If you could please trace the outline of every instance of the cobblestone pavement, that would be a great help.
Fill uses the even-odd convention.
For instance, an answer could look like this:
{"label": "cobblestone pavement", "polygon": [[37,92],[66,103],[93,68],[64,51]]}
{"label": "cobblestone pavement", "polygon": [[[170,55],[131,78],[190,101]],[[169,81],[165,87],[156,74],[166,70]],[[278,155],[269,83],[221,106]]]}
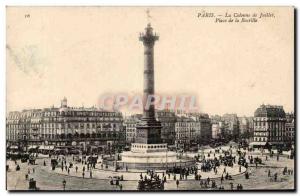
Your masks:
{"label": "cobblestone pavement", "polygon": [[[63,190],[62,182],[66,179],[66,190],[120,190],[120,187],[115,185],[110,185],[110,177],[123,175],[125,180],[121,182],[122,186],[122,190],[137,190],[138,182],[140,171],[133,170],[129,170],[129,172],[123,171],[114,172],[112,167],[107,170],[102,170],[99,164],[97,164],[97,168],[93,171],[91,179],[89,171],[85,171],[85,179],[82,178],[82,165],[78,163],[78,172],[76,173],[74,168],[71,169],[69,174],[64,170],[63,172],[59,167],[54,171],[51,170],[49,166],[50,160],[45,158],[41,159],[37,159],[37,165],[29,165],[26,163],[21,163],[18,161],[22,170],[18,171],[15,171],[16,164],[11,161],[6,161],[10,168],[7,174],[7,190],[28,190],[28,180],[25,179],[25,174],[30,170],[29,178],[34,178],[37,182],[37,187],[41,190]],[[201,172],[202,178],[203,179],[207,178],[208,176],[216,181],[217,186],[223,185],[225,190],[231,189],[231,183],[233,183],[233,188],[236,189],[236,184],[242,184],[244,190],[259,189],[294,189],[294,175],[283,175],[282,172],[285,166],[292,169],[294,168],[294,160],[289,159],[282,157],[277,161],[276,157],[270,158],[270,156],[266,162],[265,155],[257,155],[263,159],[263,164],[258,166],[257,168],[253,165],[248,168],[248,172],[250,173],[250,179],[246,179],[244,173],[245,167],[240,174],[236,165],[232,168],[226,166],[226,170],[233,176],[233,180],[226,180],[221,183],[220,177],[221,173],[219,171],[217,175],[211,172]],[[209,190],[212,188],[205,188],[200,186],[200,182],[195,180],[193,175],[190,175],[187,180],[181,180],[177,189],[177,187],[172,175],[170,179],[167,178],[167,182],[165,185],[165,190]],[[270,169],[272,177],[276,172],[278,175],[278,179],[276,183],[267,175]],[[42,166],[45,159],[47,163],[47,166]],[[224,166],[218,170],[223,171]],[[176,179],[180,179],[178,175]],[[33,167],[35,171],[33,174]]]}

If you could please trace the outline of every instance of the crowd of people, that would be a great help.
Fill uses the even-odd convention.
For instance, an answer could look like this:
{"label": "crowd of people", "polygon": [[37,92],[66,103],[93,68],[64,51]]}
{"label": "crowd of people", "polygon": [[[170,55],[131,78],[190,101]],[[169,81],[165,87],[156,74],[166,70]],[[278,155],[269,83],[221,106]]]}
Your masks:
{"label": "crowd of people", "polygon": [[148,169],[146,173],[143,176],[143,173],[140,173],[140,179],[138,182],[138,190],[142,191],[157,190],[164,190],[164,185],[167,181],[167,178],[164,172],[162,174],[162,176],[161,176],[157,173],[152,170],[150,170]]}
{"label": "crowd of people", "polygon": [[[195,157],[197,161],[197,165],[190,167],[176,166],[168,169],[163,172],[156,172],[153,170],[147,170],[146,173],[140,173],[138,184],[139,190],[146,190],[150,188],[156,190],[164,190],[165,184],[168,181],[175,182],[177,189],[179,186],[181,181],[188,180],[194,180],[199,181],[199,185],[201,189],[213,189],[224,190],[228,184],[231,190],[243,190],[243,186],[240,181],[237,185],[232,182],[234,177],[231,172],[235,166],[239,173],[244,173],[246,180],[250,178],[251,172],[248,171],[248,166],[257,168],[259,164],[263,164],[263,162],[268,160],[273,157],[267,155],[263,157],[264,161],[259,156],[254,156],[248,152],[242,152],[237,148],[236,153],[232,153],[231,147],[228,151],[218,149],[214,151],[211,151],[205,155]],[[43,160],[43,166],[52,165],[53,170],[58,169],[62,172],[68,175],[72,172],[81,174],[82,178],[93,178],[95,170],[98,165],[98,156],[72,155],[67,156],[61,155],[53,155],[50,157]],[[117,185],[121,191],[124,186],[119,182],[124,181],[124,175],[110,177],[109,185]],[[272,174],[270,168],[268,171],[268,176],[272,182],[280,180],[280,176],[281,172]],[[282,175],[293,175],[293,168],[284,167],[282,171]],[[213,172],[216,176],[203,178],[205,172]],[[30,168],[25,179],[30,179],[29,174],[35,172],[35,168]],[[104,165],[99,163],[99,169],[108,168],[108,165]],[[20,166],[15,160],[16,170],[20,170]],[[67,182],[64,179],[63,183],[65,188]],[[275,160],[279,161],[279,156],[277,156]],[[128,168],[126,166],[126,171],[122,172],[128,172]],[[192,179],[187,177],[192,176]],[[7,170],[9,169],[7,165]],[[242,169],[244,167],[247,169]]]}

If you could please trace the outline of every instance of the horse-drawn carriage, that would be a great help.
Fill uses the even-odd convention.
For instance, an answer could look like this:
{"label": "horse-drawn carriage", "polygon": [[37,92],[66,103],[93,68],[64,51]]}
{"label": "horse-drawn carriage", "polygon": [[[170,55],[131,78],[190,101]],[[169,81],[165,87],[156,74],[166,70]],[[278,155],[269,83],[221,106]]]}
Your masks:
{"label": "horse-drawn carriage", "polygon": [[157,191],[164,190],[164,186],[162,182],[161,181],[145,180],[147,181],[141,180],[138,183],[138,190],[141,191]]}

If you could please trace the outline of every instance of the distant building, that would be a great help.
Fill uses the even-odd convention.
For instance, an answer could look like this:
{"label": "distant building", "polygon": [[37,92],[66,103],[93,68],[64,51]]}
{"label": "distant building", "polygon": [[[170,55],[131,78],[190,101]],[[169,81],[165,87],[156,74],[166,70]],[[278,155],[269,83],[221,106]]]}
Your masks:
{"label": "distant building", "polygon": [[249,131],[250,139],[253,138],[254,132],[254,117],[247,117],[249,125]]}
{"label": "distant building", "polygon": [[287,121],[285,125],[285,138],[286,142],[290,144],[294,144],[295,138],[295,124],[294,113],[287,113],[286,116]]}
{"label": "distant building", "polygon": [[[167,110],[156,110],[155,112],[155,116],[157,120],[161,122],[161,127],[162,125],[161,132],[161,138],[163,142],[168,144],[169,145],[174,145],[176,136],[175,133],[175,127],[176,117],[174,112]],[[135,142],[136,134],[136,124],[141,120],[142,116],[141,114],[137,114],[129,117],[126,117],[124,121],[124,125],[126,130],[126,141],[127,143],[131,143]]]}
{"label": "distant building", "polygon": [[199,138],[197,143],[201,142],[208,143],[209,143],[211,138],[212,138],[212,134],[211,119],[210,119],[208,114],[201,113],[199,114],[194,114],[195,118],[195,120],[200,122],[200,133],[196,136]]}
{"label": "distant building", "polygon": [[285,139],[285,133],[286,115],[284,110],[282,106],[268,105],[262,105],[258,108],[257,108],[254,114],[254,139],[252,145],[262,145],[260,146],[266,145],[267,141],[270,145],[276,145],[274,146],[282,145],[286,142]]}
{"label": "distant building", "polygon": [[239,122],[239,131],[240,135],[243,135],[249,132],[249,122],[247,117],[240,117],[238,118]]}
{"label": "distant building", "polygon": [[221,128],[220,124],[222,123],[213,123],[212,126],[212,138],[215,139],[220,139],[221,137]]}
{"label": "distant building", "polygon": [[238,139],[239,137],[239,123],[237,114],[225,114],[222,116],[222,120],[224,123],[226,135],[227,138],[234,139]]}
{"label": "distant building", "polygon": [[199,114],[195,113],[197,114],[187,114],[179,116],[177,116],[177,119],[175,124],[176,140],[175,142],[177,147],[183,147],[201,144],[205,144],[209,143],[212,136],[211,121],[208,115],[206,114]]}
{"label": "distant building", "polygon": [[211,115],[210,118],[212,123],[217,123],[222,121],[222,117],[219,115]]}
{"label": "distant building", "polygon": [[196,126],[192,124],[196,124],[195,123],[191,118],[188,118],[183,116],[181,117],[177,117],[177,119],[175,125],[176,139],[175,141],[176,147],[181,148],[183,148],[190,145],[192,132],[195,132],[195,130],[194,130]]}
{"label": "distant building", "polygon": [[124,120],[124,124],[123,124],[125,128],[126,143],[129,144],[134,143],[136,138],[136,126],[138,122],[140,122],[142,115],[132,115],[130,116],[125,118]]}
{"label": "distant building", "polygon": [[174,145],[175,143],[176,134],[175,133],[175,129],[176,117],[175,112],[173,112],[169,110],[157,110],[156,113],[156,119],[161,122],[162,129],[161,130],[161,138],[163,142],[163,143],[167,143],[169,145]]}

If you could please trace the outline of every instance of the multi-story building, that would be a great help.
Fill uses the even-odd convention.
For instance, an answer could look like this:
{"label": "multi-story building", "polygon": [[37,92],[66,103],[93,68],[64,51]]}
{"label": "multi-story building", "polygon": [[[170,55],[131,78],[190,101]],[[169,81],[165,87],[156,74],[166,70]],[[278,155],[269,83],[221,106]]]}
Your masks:
{"label": "multi-story building", "polygon": [[286,115],[284,110],[282,106],[268,105],[262,105],[258,108],[257,108],[254,114],[254,139],[252,145],[259,145],[263,146],[264,145],[268,142],[269,145],[275,145],[273,146],[283,145],[285,142],[285,133]]}
{"label": "multi-story building", "polygon": [[295,138],[295,128],[294,117],[294,113],[287,113],[286,116],[287,121],[285,125],[285,141],[289,144],[294,144]]}
{"label": "multi-story building", "polygon": [[231,139],[238,139],[239,137],[239,123],[238,119],[237,114],[225,114],[222,116],[222,120],[224,123],[225,128],[226,136]]}
{"label": "multi-story building", "polygon": [[212,137],[212,132],[211,121],[208,114],[201,113],[199,114],[194,114],[195,121],[198,122],[199,122],[200,130],[198,134],[197,135],[197,143],[199,144],[204,143],[208,143]]}
{"label": "multi-story building", "polygon": [[135,142],[136,136],[136,126],[141,119],[142,115],[132,115],[128,117],[125,117],[124,122],[125,132],[126,140],[126,144],[130,144]]}
{"label": "multi-story building", "polygon": [[201,144],[205,144],[209,143],[211,138],[212,138],[211,126],[211,122],[209,116],[206,114],[185,114],[187,115],[178,116],[175,125],[176,139],[175,143],[177,147],[187,147],[193,145]]}
{"label": "multi-story building", "polygon": [[82,145],[85,149],[89,146],[111,146],[117,144],[121,144],[121,141],[125,141],[125,137],[123,127],[123,118],[121,112],[113,112],[101,110],[94,107],[88,108],[79,107],[81,108],[67,107],[67,98],[64,98],[61,103],[61,107],[57,108],[53,107],[49,108],[34,110],[24,110],[20,112],[10,112],[7,117],[7,139],[8,143],[21,143],[25,145],[39,145],[43,144],[60,146],[77,145]]}
{"label": "multi-story building", "polygon": [[239,131],[240,135],[243,135],[249,133],[249,122],[247,117],[238,117],[239,123]]}
{"label": "multi-story building", "polygon": [[176,137],[175,144],[177,148],[185,148],[185,147],[190,145],[191,141],[191,136],[197,127],[196,124],[193,119],[182,116],[181,117],[177,117],[175,125],[175,129]]}
{"label": "multi-story building", "polygon": [[254,134],[254,117],[247,117],[249,125],[249,133],[250,139],[253,138]]}
{"label": "multi-story building", "polygon": [[222,117],[219,115],[211,115],[210,118],[212,123],[214,124],[222,121]]}
{"label": "multi-story building", "polygon": [[212,124],[212,139],[220,139],[221,137],[221,122],[216,122]]}
{"label": "multi-story building", "polygon": [[161,138],[163,142],[163,143],[167,143],[169,145],[174,145],[175,143],[176,134],[175,133],[175,129],[176,117],[175,112],[173,112],[169,110],[157,110],[156,113],[156,119],[161,122],[162,129],[161,130]]}

